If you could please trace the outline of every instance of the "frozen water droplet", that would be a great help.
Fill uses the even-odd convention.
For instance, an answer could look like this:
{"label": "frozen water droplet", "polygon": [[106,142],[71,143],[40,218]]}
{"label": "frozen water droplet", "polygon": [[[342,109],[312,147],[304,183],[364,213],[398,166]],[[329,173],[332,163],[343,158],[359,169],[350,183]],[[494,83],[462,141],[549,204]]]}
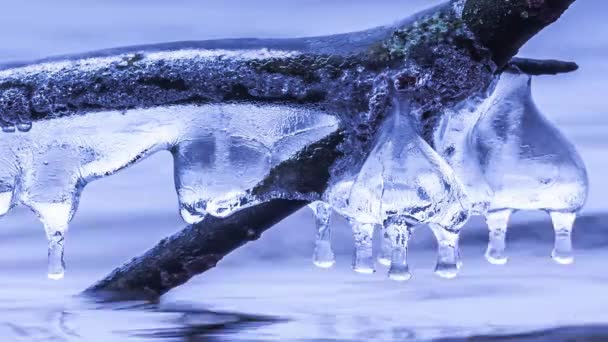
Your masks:
{"label": "frozen water droplet", "polygon": [[63,278],[65,273],[64,250],[64,244],[65,240],[64,236],[62,232],[56,231],[49,237],[48,258],[48,279],[58,280]]}
{"label": "frozen water droplet", "polygon": [[460,257],[459,255],[458,238],[458,233],[443,228],[435,224],[431,224],[430,226],[437,240],[438,248],[438,258],[435,270],[435,273],[440,277],[448,279],[454,278],[457,276],[459,267],[458,265]]}
{"label": "frozen water droplet", "polygon": [[387,234],[392,242],[393,248],[391,259],[390,267],[388,275],[390,279],[398,281],[408,281],[412,276],[409,270],[409,266],[407,260],[407,253],[408,245],[411,233],[403,220],[397,220],[387,225]]}
{"label": "frozen water droplet", "polygon": [[356,272],[366,274],[371,274],[375,272],[375,262],[373,256],[373,238],[374,224],[361,223],[354,220],[350,220],[351,227],[353,231],[355,247],[353,262],[353,268]]}
{"label": "frozen water droplet", "polygon": [[331,228],[330,224],[331,214],[331,206],[324,202],[318,201],[309,205],[315,216],[315,221],[317,230],[315,243],[315,247],[313,255],[313,262],[317,267],[324,268],[331,268],[335,263],[335,259],[331,244]]}
{"label": "frozen water droplet", "polygon": [[2,126],[2,131],[6,133],[12,133],[16,131],[16,129],[14,125],[10,125],[6,126]]}
{"label": "frozen water droplet", "polygon": [[573,225],[577,215],[574,213],[550,212],[554,227],[555,235],[555,241],[552,256],[553,260],[558,263],[563,265],[572,264],[574,261],[571,236]]}
{"label": "frozen water droplet", "polygon": [[503,265],[507,263],[508,259],[505,255],[506,241],[506,236],[508,221],[512,211],[510,210],[500,210],[502,211],[497,211],[486,214],[486,220],[489,231],[489,240],[487,249],[485,255],[486,260],[492,264],[499,265]]}
{"label": "frozen water droplet", "polygon": [[18,130],[21,132],[28,132],[30,131],[32,127],[32,123],[30,122],[26,123],[20,123],[16,125],[17,130]]}

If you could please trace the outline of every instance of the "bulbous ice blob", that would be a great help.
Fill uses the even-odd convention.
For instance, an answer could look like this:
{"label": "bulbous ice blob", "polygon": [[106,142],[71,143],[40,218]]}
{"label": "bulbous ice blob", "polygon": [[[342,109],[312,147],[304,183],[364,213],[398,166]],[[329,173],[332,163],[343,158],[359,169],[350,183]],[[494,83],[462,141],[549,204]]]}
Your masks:
{"label": "bulbous ice blob", "polygon": [[[187,183],[184,188],[178,187],[181,203],[201,203],[213,196],[213,200],[205,204],[204,209],[219,216],[228,214],[243,204],[238,200],[246,188],[256,184],[267,174],[271,166],[286,160],[305,146],[334,132],[338,126],[338,120],[333,116],[305,108],[278,106],[236,105],[190,105],[89,113],[81,116],[69,116],[40,121],[33,127],[25,122],[15,121],[18,131],[4,135],[0,141],[0,215],[5,214],[14,203],[24,204],[36,213],[44,225],[49,244],[49,278],[58,279],[64,275],[64,246],[69,223],[76,211],[81,191],[88,182],[110,175],[157,151],[173,148],[179,155],[176,171],[177,184]],[[191,186],[216,179],[203,191]],[[194,194],[185,201],[183,194],[191,190]],[[196,207],[192,214],[199,214]]]}
{"label": "bulbous ice blob", "polygon": [[332,209],[330,205],[320,200],[309,205],[314,214],[317,231],[316,233],[315,246],[313,256],[313,262],[317,267],[324,268],[331,268],[335,263],[335,258],[331,244],[331,231],[330,222]]}
{"label": "bulbous ice blob", "polygon": [[176,189],[178,193],[182,217],[189,223],[196,223],[202,220],[206,214],[219,217],[226,217],[236,211],[251,205],[257,201],[247,192],[264,178],[273,167],[288,159],[306,146],[325,137],[337,129],[338,122],[336,118],[319,111],[279,105],[241,105],[234,104],[210,106],[202,109],[199,117],[193,118],[187,127],[184,138],[179,139],[173,148]]}
{"label": "bulbous ice blob", "polygon": [[196,223],[203,219],[206,213],[210,213],[214,216],[227,216],[240,206],[241,198],[245,196],[244,191],[252,187],[270,171],[271,152],[260,142],[239,137],[229,136],[221,132],[214,135],[182,142],[173,150],[174,158],[176,186],[180,203],[180,210],[185,221],[189,223]]}
{"label": "bulbous ice blob", "polygon": [[[358,175],[352,187],[348,203],[348,215],[355,222],[354,227],[398,221],[409,222],[413,225],[420,224],[432,224],[438,229],[444,229],[446,233],[438,236],[439,241],[448,240],[451,248],[445,248],[440,244],[440,263],[443,268],[451,266],[456,270],[458,259],[458,245],[448,232],[453,232],[457,238],[457,233],[469,216],[470,205],[463,188],[451,169],[439,156],[415,131],[410,122],[409,107],[395,104],[394,110],[386,120],[381,130],[381,135]],[[405,248],[402,244],[392,248],[398,248],[398,252]],[[443,276],[447,274],[443,270],[437,273]],[[445,239],[444,235],[449,235],[451,239]],[[453,253],[452,258],[444,254]],[[448,263],[453,260],[453,265]]]}
{"label": "bulbous ice blob", "polygon": [[496,211],[527,210],[544,210],[551,213],[556,233],[554,260],[559,263],[571,263],[572,254],[570,237],[574,218],[586,201],[588,189],[588,179],[584,163],[573,145],[560,133],[558,129],[543,116],[534,103],[531,90],[531,77],[515,70],[503,73],[492,96],[488,100],[488,104],[473,132],[474,145],[479,156],[480,164],[484,176],[494,193],[487,219],[490,230],[490,243],[486,255],[492,263],[506,263],[506,258],[503,254],[507,215],[492,213]]}

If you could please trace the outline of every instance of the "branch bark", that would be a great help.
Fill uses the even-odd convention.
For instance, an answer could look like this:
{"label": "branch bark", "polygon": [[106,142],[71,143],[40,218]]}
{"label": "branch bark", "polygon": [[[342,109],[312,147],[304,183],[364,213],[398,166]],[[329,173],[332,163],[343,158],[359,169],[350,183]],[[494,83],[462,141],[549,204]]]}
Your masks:
{"label": "branch bark", "polygon": [[519,58],[515,57],[509,63],[509,64],[518,68],[524,73],[535,76],[544,75],[554,75],[576,71],[579,67],[577,63],[573,62],[554,60],[542,60],[523,58]]}
{"label": "branch bark", "polygon": [[[224,219],[210,217],[162,241],[148,252],[117,269],[105,278],[85,291],[87,295],[100,296],[108,300],[155,299],[194,276],[214,267],[221,258],[247,242],[255,239],[268,229],[306,204],[299,200],[276,199],[241,211]],[[521,46],[537,32],[557,19],[574,0],[468,0],[464,3],[463,22],[491,54],[492,58],[499,70],[505,67]],[[325,188],[329,179],[329,170],[342,153],[336,148],[344,138],[340,133],[307,148],[296,157],[278,166],[253,192],[262,195],[278,189],[308,193],[312,190],[320,194]],[[452,40],[422,38],[411,44],[399,45],[398,48],[414,51],[413,56],[419,55],[431,50],[428,45]],[[514,60],[532,72],[544,72],[567,69],[567,65],[548,63],[538,65],[530,61]],[[334,38],[326,39],[342,45],[346,41],[357,43],[361,41],[360,37],[368,37],[377,35],[378,30],[371,30],[369,34],[362,33],[340,36],[339,42]],[[288,65],[265,65],[272,71],[289,69],[294,73],[293,62]],[[450,64],[441,65],[444,74],[463,74],[463,70],[449,69]],[[417,83],[407,74],[396,80],[402,84]],[[402,30],[396,33],[398,44],[403,43],[404,36],[413,32]],[[378,45],[380,53],[373,55],[373,65],[383,56],[382,45]],[[432,24],[426,28],[435,34],[439,31]],[[427,56],[422,60],[433,67],[433,60]],[[309,70],[297,69],[298,73],[308,74]],[[445,10],[444,6],[436,9],[438,13]],[[453,32],[444,32],[446,38]],[[451,68],[458,68],[462,65],[455,65]]]}
{"label": "branch bark", "polygon": [[[151,300],[184,283],[194,276],[213,268],[227,254],[248,242],[258,239],[262,233],[307,204],[306,201],[276,199],[239,211],[225,219],[208,216],[201,222],[187,227],[178,233],[162,241],[143,255],[118,268],[105,278],[83,292],[108,301],[141,299]],[[254,193],[261,195],[270,189],[277,191],[322,192],[328,183],[330,166],[340,155],[336,148],[342,140],[342,133],[336,133],[322,141],[309,146],[295,158],[276,167],[267,178],[254,189]]]}

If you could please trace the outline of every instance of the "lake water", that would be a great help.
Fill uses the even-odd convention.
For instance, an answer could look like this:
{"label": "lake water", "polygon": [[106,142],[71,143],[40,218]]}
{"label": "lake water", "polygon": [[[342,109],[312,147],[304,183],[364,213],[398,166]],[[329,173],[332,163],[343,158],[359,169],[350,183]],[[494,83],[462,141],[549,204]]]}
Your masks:
{"label": "lake water", "polygon": [[[435,257],[429,231],[417,231],[412,252],[413,280],[404,284],[387,281],[383,269],[371,277],[350,272],[351,237],[343,220],[335,219],[338,262],[334,270],[322,270],[312,267],[313,223],[310,213],[302,210],[255,241],[222,261],[217,268],[164,296],[158,304],[128,303],[109,305],[89,302],[75,295],[119,265],[185,226],[179,217],[173,183],[171,155],[160,152],[129,169],[87,186],[70,231],[66,247],[68,270],[64,281],[54,282],[46,279],[46,242],[42,226],[30,212],[18,208],[0,221],[0,335],[3,341],[131,341],[296,340],[340,341],[454,339],[475,336],[481,341],[496,335],[510,335],[513,340],[558,341],[565,337],[608,336],[605,289],[608,284],[604,261],[608,259],[608,223],[606,219],[608,180],[603,176],[606,168],[608,115],[604,97],[608,89],[608,24],[602,19],[608,4],[579,0],[563,19],[532,40],[521,52],[522,56],[576,60],[582,68],[574,74],[535,79],[535,96],[540,108],[575,142],[588,168],[592,187],[584,218],[575,229],[576,264],[564,267],[552,264],[549,257],[552,242],[550,225],[544,215],[523,213],[514,216],[517,226],[509,237],[510,263],[503,267],[488,266],[483,259],[485,233],[479,219],[471,223],[463,238],[464,268],[460,277],[452,281],[439,280],[431,272]],[[24,0],[3,6],[0,17],[0,62],[35,59],[46,56],[135,44],[228,37],[281,37],[315,35],[350,31],[390,22],[438,1],[420,0],[394,1],[310,0],[280,1],[275,0],[139,1]]]}

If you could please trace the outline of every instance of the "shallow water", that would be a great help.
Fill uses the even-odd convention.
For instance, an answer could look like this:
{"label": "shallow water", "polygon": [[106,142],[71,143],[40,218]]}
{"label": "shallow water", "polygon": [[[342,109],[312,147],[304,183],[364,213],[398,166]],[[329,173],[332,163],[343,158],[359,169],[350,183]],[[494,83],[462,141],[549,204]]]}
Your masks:
{"label": "shallow water", "polygon": [[[338,262],[334,270],[315,269],[310,261],[314,236],[313,221],[309,212],[299,212],[262,237],[221,262],[218,267],[163,297],[160,303],[98,304],[74,296],[126,260],[141,253],[162,238],[182,228],[173,181],[172,157],[165,152],[154,155],[136,166],[87,186],[69,235],[66,250],[68,269],[65,280],[57,282],[46,280],[46,241],[41,223],[31,213],[19,208],[0,221],[0,335],[4,341],[143,341],[274,340],[397,341],[474,336],[473,340],[486,340],[499,335],[512,335],[511,340],[558,341],[569,337],[594,336],[600,340],[608,334],[605,290],[608,279],[602,272],[608,253],[607,217],[596,214],[608,211],[605,171],[607,111],[603,97],[608,89],[607,25],[596,2],[578,1],[564,18],[534,39],[521,51],[524,56],[575,59],[582,69],[570,75],[535,80],[535,97],[541,109],[575,142],[588,168],[592,187],[585,213],[596,218],[581,220],[575,229],[576,264],[558,267],[550,262],[551,232],[547,217],[537,214],[518,213],[513,220],[520,225],[509,236],[510,263],[503,267],[488,266],[482,258],[486,240],[479,220],[474,220],[464,234],[464,268],[460,277],[452,281],[439,280],[431,272],[435,258],[430,233],[424,229],[415,234],[412,255],[413,280],[404,284],[387,281],[383,269],[369,277],[352,273],[349,268],[352,239],[343,221],[335,219]],[[90,1],[85,4],[74,0],[26,0],[4,5],[0,17],[0,63],[117,46],[179,40],[252,36],[301,36],[350,31],[393,21],[429,4],[427,0],[389,1],[303,0],[219,1]]]}

